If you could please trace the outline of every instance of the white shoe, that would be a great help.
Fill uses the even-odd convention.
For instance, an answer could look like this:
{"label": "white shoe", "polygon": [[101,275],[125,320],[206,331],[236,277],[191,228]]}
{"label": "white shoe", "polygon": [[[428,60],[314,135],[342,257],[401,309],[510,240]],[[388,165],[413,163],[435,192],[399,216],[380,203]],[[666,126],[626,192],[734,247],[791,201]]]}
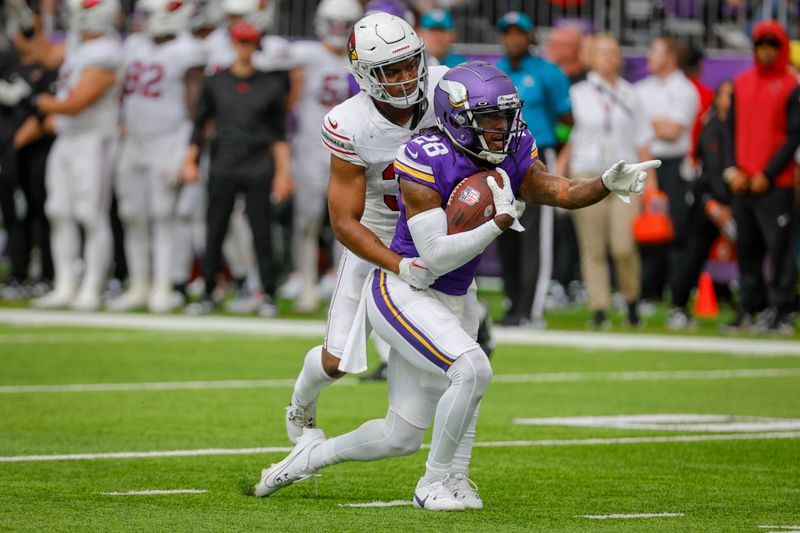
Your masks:
{"label": "white shoe", "polygon": [[276,294],[280,297],[292,300],[296,299],[300,294],[303,289],[303,283],[302,276],[297,272],[292,272],[287,279],[278,289]]}
{"label": "white shoe", "polygon": [[98,290],[84,288],[79,292],[77,296],[70,305],[70,308],[77,311],[88,312],[99,310],[101,303],[101,297]]}
{"label": "white shoe", "polygon": [[148,308],[151,313],[168,313],[184,305],[184,298],[180,293],[173,291],[171,287],[167,286],[160,286],[154,288],[150,293],[148,299]]}
{"label": "white shoe", "polygon": [[73,299],[74,297],[74,288],[63,286],[56,286],[56,288],[48,293],[31,301],[31,305],[36,308],[43,309],[58,309],[67,308]]}
{"label": "white shoe", "polygon": [[285,416],[287,435],[292,444],[296,444],[306,428],[311,429],[316,428],[316,401],[309,406],[304,407],[291,404],[287,407]]}
{"label": "white shoe", "polygon": [[456,500],[460,500],[466,509],[483,509],[483,503],[477,491],[477,485],[463,473],[455,473],[449,477],[446,483],[447,488],[451,491]]}
{"label": "white shoe", "polygon": [[137,283],[132,285],[128,290],[118,297],[108,302],[106,306],[108,310],[116,312],[123,312],[141,309],[147,307],[149,292],[149,285]]}
{"label": "white shoe", "polygon": [[316,288],[312,287],[304,291],[295,301],[293,305],[293,311],[297,313],[311,313],[316,312],[319,306],[319,299],[317,295]]}
{"label": "white shoe", "polygon": [[229,313],[238,314],[255,314],[261,307],[263,300],[262,295],[252,294],[238,294],[235,298],[229,301],[225,304],[225,308]]}
{"label": "white shoe", "polygon": [[449,474],[441,480],[436,481],[423,485],[418,484],[413,497],[413,506],[419,508],[431,511],[464,511],[465,507],[464,503],[455,497],[451,491],[446,485],[449,481]]}
{"label": "white shoe", "polygon": [[262,470],[261,479],[255,487],[255,495],[259,497],[269,496],[276,491],[293,483],[310,477],[316,472],[309,467],[310,452],[326,439],[322,430],[314,428],[304,430],[296,445],[286,458],[267,469]]}

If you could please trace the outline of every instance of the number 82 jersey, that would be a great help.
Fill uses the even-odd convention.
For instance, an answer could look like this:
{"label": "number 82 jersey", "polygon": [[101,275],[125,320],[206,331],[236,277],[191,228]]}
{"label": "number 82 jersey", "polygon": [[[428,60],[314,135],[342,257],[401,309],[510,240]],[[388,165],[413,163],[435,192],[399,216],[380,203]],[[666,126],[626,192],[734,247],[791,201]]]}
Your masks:
{"label": "number 82 jersey", "polygon": [[388,246],[394,235],[399,212],[398,200],[399,188],[393,164],[398,148],[411,139],[416,132],[436,126],[434,111],[433,97],[436,86],[448,68],[441,65],[428,69],[427,106],[422,117],[413,129],[394,124],[380,113],[371,98],[365,92],[361,92],[332,109],[324,118],[322,126],[322,142],[332,155],[348,162],[365,168],[366,184],[366,199],[361,223],[372,231]]}

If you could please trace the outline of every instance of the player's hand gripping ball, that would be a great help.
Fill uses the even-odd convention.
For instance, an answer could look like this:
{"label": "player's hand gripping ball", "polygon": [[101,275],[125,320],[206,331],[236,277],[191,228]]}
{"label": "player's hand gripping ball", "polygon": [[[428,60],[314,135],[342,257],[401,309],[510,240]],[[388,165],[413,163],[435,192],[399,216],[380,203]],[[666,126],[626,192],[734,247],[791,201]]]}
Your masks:
{"label": "player's hand gripping ball", "polygon": [[455,234],[474,229],[488,221],[493,219],[496,214],[492,191],[487,184],[486,177],[493,176],[498,186],[503,187],[503,178],[497,171],[483,171],[474,174],[462,180],[455,188],[449,197],[445,211],[447,216],[448,226],[448,234]]}

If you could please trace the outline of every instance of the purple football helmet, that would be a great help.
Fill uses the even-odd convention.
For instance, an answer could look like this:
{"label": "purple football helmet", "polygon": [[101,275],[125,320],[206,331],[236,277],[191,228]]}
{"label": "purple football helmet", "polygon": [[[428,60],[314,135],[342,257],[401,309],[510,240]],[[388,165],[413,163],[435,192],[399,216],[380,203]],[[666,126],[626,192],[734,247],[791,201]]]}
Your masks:
{"label": "purple football helmet", "polygon": [[[515,86],[508,76],[495,65],[482,61],[470,61],[459,65],[448,71],[437,85],[434,96],[434,108],[439,128],[463,151],[494,164],[499,164],[509,154],[517,150],[522,136],[527,127],[521,118],[522,104]],[[490,138],[488,143],[485,134]]]}

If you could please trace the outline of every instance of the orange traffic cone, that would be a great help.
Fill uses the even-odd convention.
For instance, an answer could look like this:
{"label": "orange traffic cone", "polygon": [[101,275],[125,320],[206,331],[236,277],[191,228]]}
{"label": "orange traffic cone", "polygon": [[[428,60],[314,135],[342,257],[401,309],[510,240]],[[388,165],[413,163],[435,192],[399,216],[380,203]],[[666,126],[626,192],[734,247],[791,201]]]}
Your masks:
{"label": "orange traffic cone", "polygon": [[712,278],[708,272],[703,272],[699,279],[697,295],[695,302],[694,311],[695,316],[699,318],[716,318],[719,314],[719,309],[714,289]]}

